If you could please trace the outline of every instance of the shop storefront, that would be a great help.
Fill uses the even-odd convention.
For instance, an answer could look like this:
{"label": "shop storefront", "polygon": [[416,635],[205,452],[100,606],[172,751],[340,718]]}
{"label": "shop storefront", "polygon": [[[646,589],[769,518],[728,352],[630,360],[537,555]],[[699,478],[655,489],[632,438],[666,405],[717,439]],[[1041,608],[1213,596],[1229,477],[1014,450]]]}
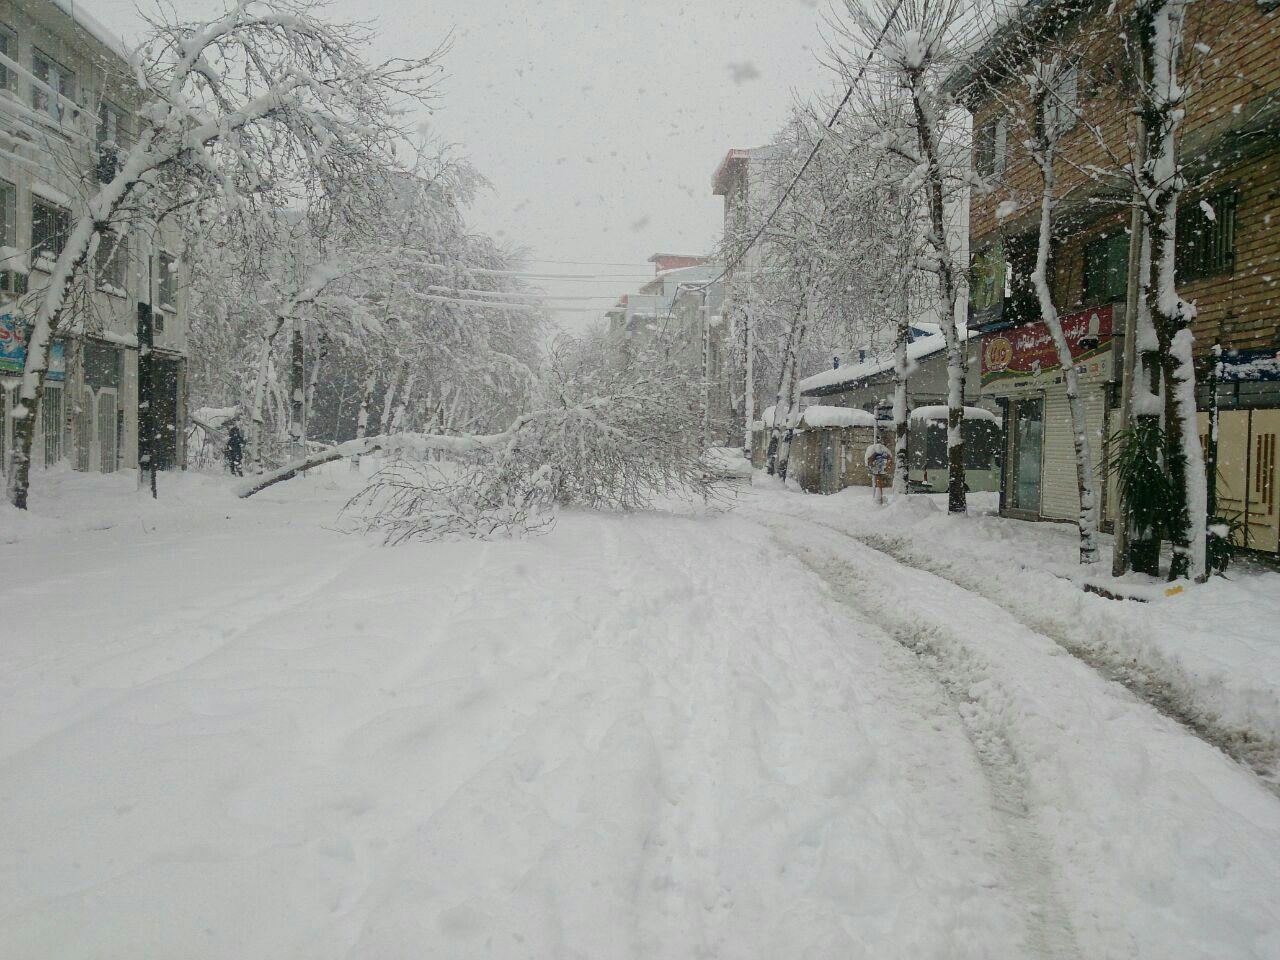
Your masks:
{"label": "shop storefront", "polygon": [[[40,466],[49,466],[63,459],[69,442],[65,422],[66,360],[65,343],[55,340],[50,355],[50,365],[40,406],[37,412],[36,436],[33,446],[33,463]],[[0,412],[3,416],[3,448],[0,452],[0,467],[7,471],[12,460],[14,419],[13,413],[17,403],[18,386],[25,359],[25,331],[8,310],[0,314],[0,394]]]}
{"label": "shop storefront", "polygon": [[[1070,521],[1078,517],[1079,501],[1073,433],[1064,377],[1052,339],[1044,323],[1034,322],[1002,329],[988,329],[983,332],[981,356],[981,395],[1002,407],[1005,449],[1000,478],[1001,514],[1025,519]],[[1061,321],[1079,378],[1086,419],[1086,429],[1096,475],[1102,476],[1115,376],[1113,328],[1121,322],[1122,309],[1105,305],[1061,317]],[[1115,498],[1106,483],[1100,484],[1104,519],[1109,517]]]}
{"label": "shop storefront", "polygon": [[1280,349],[1242,351],[1224,351],[1217,371],[1202,371],[1199,401],[1202,411],[1199,415],[1201,442],[1209,450],[1209,376],[1215,378],[1218,419],[1216,478],[1213,489],[1216,513],[1231,524],[1236,545],[1270,554],[1280,552],[1280,409]]}

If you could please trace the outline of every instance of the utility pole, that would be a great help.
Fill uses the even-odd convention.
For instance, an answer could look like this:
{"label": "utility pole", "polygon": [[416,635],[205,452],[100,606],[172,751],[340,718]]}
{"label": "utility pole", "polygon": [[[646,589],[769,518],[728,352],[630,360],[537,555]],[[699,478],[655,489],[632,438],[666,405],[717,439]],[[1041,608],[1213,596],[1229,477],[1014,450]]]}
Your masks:
{"label": "utility pole", "polygon": [[139,302],[137,330],[138,351],[137,417],[139,488],[149,482],[152,497],[157,498],[157,487],[155,393],[154,327],[151,303]]}
{"label": "utility pole", "polygon": [[703,441],[702,445],[704,451],[710,447],[711,367],[711,335],[707,288],[704,286],[701,291],[701,305],[699,309],[701,314],[703,338],[702,403],[703,422],[702,427]]}

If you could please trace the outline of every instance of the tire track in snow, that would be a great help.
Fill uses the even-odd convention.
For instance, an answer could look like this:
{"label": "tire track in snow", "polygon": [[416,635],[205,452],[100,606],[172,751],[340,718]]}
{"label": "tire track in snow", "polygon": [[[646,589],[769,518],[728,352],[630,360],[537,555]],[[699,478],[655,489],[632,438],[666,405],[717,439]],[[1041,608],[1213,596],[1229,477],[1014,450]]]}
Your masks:
{"label": "tire track in snow", "polygon": [[[873,605],[856,603],[860,582],[856,568],[834,556],[821,556],[817,551],[790,538],[785,527],[770,522],[769,528],[779,543],[833,589],[833,597],[914,654],[918,663],[951,703],[989,785],[995,809],[999,814],[1007,845],[1002,861],[1006,882],[1022,903],[1030,956],[1052,960],[1068,960],[1082,957],[1071,923],[1058,892],[1053,861],[1046,842],[1035,825],[1027,799],[1027,774],[1005,734],[993,723],[969,691],[972,680],[964,666],[953,662],[940,638],[938,629],[925,624],[894,623]],[[829,534],[830,530],[812,521],[789,516]]]}
{"label": "tire track in snow", "polygon": [[1255,774],[1266,788],[1280,799],[1280,743],[1257,732],[1221,725],[1215,716],[1203,712],[1171,683],[1132,658],[1126,658],[1109,649],[1074,639],[1063,625],[1049,616],[1030,616],[993,590],[982,577],[969,577],[917,554],[902,539],[873,534],[857,535],[840,530],[846,536],[904,565],[938,577],[979,595],[1000,607],[1025,627],[1051,640],[1110,680],[1120,684],[1140,699]]}

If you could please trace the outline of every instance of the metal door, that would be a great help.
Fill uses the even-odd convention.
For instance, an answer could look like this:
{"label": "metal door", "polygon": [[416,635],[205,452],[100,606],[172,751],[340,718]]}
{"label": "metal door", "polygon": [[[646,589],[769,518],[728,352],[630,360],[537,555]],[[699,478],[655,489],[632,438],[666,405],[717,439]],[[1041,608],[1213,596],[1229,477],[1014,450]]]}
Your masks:
{"label": "metal door", "polygon": [[1275,553],[1280,547],[1280,523],[1277,506],[1277,464],[1280,453],[1277,448],[1280,443],[1280,410],[1249,410],[1251,416],[1247,484],[1248,504],[1246,521],[1247,531],[1246,544],[1253,549]]}
{"label": "metal door", "polygon": [[81,391],[81,404],[75,418],[76,470],[83,471],[93,470],[97,460],[94,444],[94,396],[91,388],[85,386]]}
{"label": "metal door", "polygon": [[840,492],[840,474],[837,453],[837,431],[833,429],[823,429],[821,433],[821,460],[820,493],[829,494]]}
{"label": "metal door", "polygon": [[103,389],[98,392],[96,418],[96,436],[99,456],[98,469],[104,473],[114,472],[118,469],[117,454],[117,396],[115,390]]}
{"label": "metal door", "polygon": [[[1245,530],[1243,526],[1249,446],[1249,410],[1219,410],[1217,483],[1215,487],[1218,515],[1242,522],[1234,535],[1234,542],[1239,546],[1244,546]],[[1202,448],[1207,450],[1208,414],[1202,411],[1197,416]]]}

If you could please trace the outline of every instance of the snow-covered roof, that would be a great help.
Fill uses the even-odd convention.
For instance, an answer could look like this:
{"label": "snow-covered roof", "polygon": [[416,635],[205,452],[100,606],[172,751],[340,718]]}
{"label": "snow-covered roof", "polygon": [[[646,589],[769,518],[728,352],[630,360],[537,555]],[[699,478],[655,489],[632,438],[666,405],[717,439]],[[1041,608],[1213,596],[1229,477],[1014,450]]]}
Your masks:
{"label": "snow-covered roof", "polygon": [[87,33],[112,52],[128,62],[130,54],[124,42],[122,35],[110,29],[73,0],[52,0],[54,5]]}
{"label": "snow-covered roof", "polygon": [[[944,405],[928,405],[915,408],[910,411],[909,418],[913,420],[946,420],[948,415],[948,408]],[[972,406],[964,406],[964,420],[987,421],[999,424],[1000,420],[996,414],[984,408]]]}
{"label": "snow-covered roof", "polygon": [[[825,394],[837,392],[836,388],[846,388],[853,387],[872,377],[893,369],[894,359],[892,352],[887,352],[882,356],[870,358],[859,363],[825,371],[805,378],[800,383],[800,392],[805,395]],[[945,338],[940,332],[927,336],[918,338],[907,346],[908,362],[916,362],[945,350]],[[961,328],[959,332],[961,341],[965,342],[978,331]]]}
{"label": "snow-covered roof", "polygon": [[864,410],[846,407],[819,405],[808,406],[803,412],[800,421],[800,427],[818,428],[831,427],[874,427],[875,419],[873,414]]}

